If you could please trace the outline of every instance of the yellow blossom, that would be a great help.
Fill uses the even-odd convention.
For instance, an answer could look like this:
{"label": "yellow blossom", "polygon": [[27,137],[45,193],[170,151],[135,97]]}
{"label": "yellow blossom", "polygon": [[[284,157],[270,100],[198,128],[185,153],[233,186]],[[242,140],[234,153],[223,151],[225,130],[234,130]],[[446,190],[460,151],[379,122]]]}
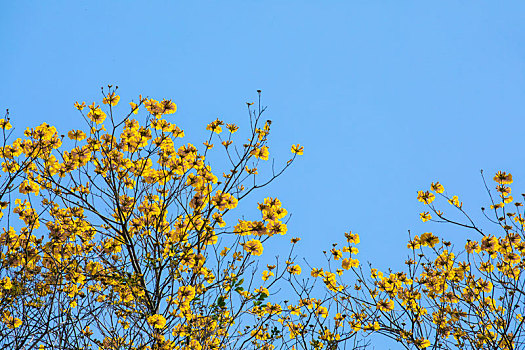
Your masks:
{"label": "yellow blossom", "polygon": [[431,187],[432,190],[438,193],[443,193],[444,191],[444,187],[439,182],[433,183],[435,182],[432,182]]}
{"label": "yellow blossom", "polygon": [[420,217],[423,222],[429,221],[432,218],[429,212],[422,212],[421,214],[420,212]]}
{"label": "yellow blossom", "polygon": [[263,251],[263,247],[260,241],[255,239],[253,240],[251,240],[245,243],[243,247],[245,251],[249,252],[251,255],[255,255],[259,256],[261,255]]}
{"label": "yellow blossom", "polygon": [[112,92],[107,94],[107,96],[103,98],[103,103],[105,104],[109,104],[112,106],[116,106],[118,103],[120,99],[120,96],[116,95],[115,92]]}
{"label": "yellow blossom", "polygon": [[164,327],[166,324],[166,320],[162,315],[156,314],[155,315],[149,316],[147,319],[148,324],[149,324],[155,328],[160,329],[164,328]]}
{"label": "yellow blossom", "polygon": [[292,145],[291,150],[292,153],[299,155],[303,155],[304,147],[298,144],[296,145]]}
{"label": "yellow blossom", "polygon": [[301,274],[301,267],[298,265],[293,265],[295,266],[290,266],[287,268],[288,272],[294,275],[298,275]]}

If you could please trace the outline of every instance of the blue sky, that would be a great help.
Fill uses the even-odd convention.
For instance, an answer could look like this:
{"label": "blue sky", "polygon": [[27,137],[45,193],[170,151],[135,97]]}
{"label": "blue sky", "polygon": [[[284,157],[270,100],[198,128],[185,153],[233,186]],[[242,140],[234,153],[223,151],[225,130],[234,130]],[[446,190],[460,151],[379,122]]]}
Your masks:
{"label": "blue sky", "polygon": [[271,154],[278,161],[287,161],[291,143],[304,144],[305,154],[281,179],[250,199],[254,202],[268,196],[278,196],[293,215],[288,227],[290,235],[303,237],[299,254],[314,262],[322,260],[321,249],[329,249],[332,241],[342,242],[344,231],[352,230],[361,234],[360,259],[373,261],[380,268],[399,267],[406,257],[407,230],[417,235],[427,230],[459,242],[465,233],[448,226],[422,224],[418,217],[423,208],[416,200],[416,193],[438,179],[450,194],[459,194],[467,209],[475,213],[488,202],[478,170],[484,169],[490,178],[496,170],[508,170],[515,176],[515,192],[524,188],[523,127],[525,84],[525,6],[520,1],[503,3],[448,1],[438,3],[346,1],[200,1],[196,2],[146,1],[93,1],[59,2],[21,1],[2,4],[0,14],[0,109],[9,108],[14,125],[20,129],[47,121],[66,133],[82,123],[72,104],[77,100],[100,100],[100,86],[116,83],[124,102],[142,94],[157,98],[172,98],[180,108],[173,118],[196,142],[204,125],[218,117],[241,125],[247,121],[244,102],[256,99],[256,89],[263,89],[263,101],[268,107],[267,117],[273,121]]}

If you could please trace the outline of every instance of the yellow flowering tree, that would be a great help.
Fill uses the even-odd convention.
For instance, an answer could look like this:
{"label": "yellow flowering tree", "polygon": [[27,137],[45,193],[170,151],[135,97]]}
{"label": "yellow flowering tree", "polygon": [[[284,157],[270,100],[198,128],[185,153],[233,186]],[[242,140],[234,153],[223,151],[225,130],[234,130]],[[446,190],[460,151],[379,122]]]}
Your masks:
{"label": "yellow flowering tree", "polygon": [[[258,200],[256,216],[247,218],[239,213],[239,203],[279,177],[304,150],[301,145],[291,145],[292,156],[278,168],[264,166],[270,158],[270,121],[262,118],[266,108],[247,103],[250,125],[247,131],[216,118],[205,127],[210,137],[196,145],[184,141],[185,133],[175,122],[177,107],[173,101],[140,97],[123,107],[116,89],[108,85],[99,104],[74,103],[85,125],[63,132],[45,123],[25,130],[23,136],[15,139],[8,113],[0,121],[2,131],[0,193],[0,344],[9,349],[311,349],[364,348],[369,343],[361,338],[373,334],[387,336],[407,349],[451,349],[462,348],[518,349],[524,346],[524,266],[525,246],[523,205],[511,196],[512,175],[499,171],[494,177],[496,195],[489,190],[490,208],[482,211],[491,226],[481,227],[466,209],[458,195],[449,195],[438,181],[416,195],[425,209],[419,214],[423,223],[444,222],[472,231],[473,237],[460,245],[428,231],[409,238],[409,254],[404,271],[380,271],[371,265],[368,270],[358,259],[360,236],[354,232],[345,232],[345,245],[335,244],[325,252],[329,266],[315,267],[300,264],[293,250],[300,238],[287,239],[291,244],[286,258],[267,261],[265,250],[268,240],[287,234],[287,211],[278,198],[263,196]],[[239,143],[236,136],[245,131],[247,140]]]}
{"label": "yellow flowering tree", "polygon": [[[258,203],[258,217],[246,219],[235,211],[240,201],[279,177],[304,150],[299,144],[291,147],[292,156],[281,168],[262,171],[270,153],[269,140],[271,121],[261,119],[265,109],[259,101],[258,106],[248,103],[250,125],[247,142],[238,144],[234,138],[240,127],[217,119],[206,126],[211,136],[200,146],[184,142],[185,132],[173,122],[177,106],[170,100],[157,100],[141,97],[123,107],[115,87],[109,86],[103,92],[102,104],[78,102],[74,105],[85,122],[84,127],[65,132],[45,123],[24,131],[24,137],[8,142],[11,125],[7,117],[0,121],[5,141],[0,149],[3,160],[0,192],[2,209],[7,209],[0,238],[0,344],[11,349],[176,349],[307,348],[333,337],[329,330],[297,321],[311,315],[320,319],[326,318],[325,300],[304,297],[299,301],[308,312],[298,311],[295,306],[278,303],[272,296],[279,280],[291,280],[301,273],[301,267],[293,262],[293,246],[299,239],[293,239],[286,263],[276,259],[262,272],[256,267],[268,239],[285,234],[287,212],[278,198],[266,197]],[[213,164],[209,161],[211,152],[224,152],[223,163]]]}
{"label": "yellow flowering tree", "polygon": [[[477,223],[472,214],[468,213],[457,195],[447,195],[441,183],[432,183],[428,191],[418,191],[417,199],[427,208],[420,216],[423,222],[448,223],[470,231],[473,236],[461,245],[427,231],[413,237],[408,243],[409,256],[405,263],[406,269],[402,271],[380,271],[372,266],[365,270],[356,258],[359,235],[351,232],[346,234],[347,244],[341,250],[335,245],[328,255],[329,266],[326,271],[315,267],[311,272],[312,276],[322,280],[332,295],[341,323],[340,333],[352,333],[364,335],[379,334],[390,338],[408,349],[522,349],[525,345],[524,321],[525,303],[525,281],[524,270],[525,244],[523,203],[515,200],[511,194],[512,175],[500,171],[493,176],[495,195],[483,178],[490,200],[490,210],[482,208],[482,212],[488,222],[487,228]],[[444,203],[446,207],[437,204]]]}
{"label": "yellow flowering tree", "polygon": [[[47,293],[52,298],[56,297],[46,282],[52,279],[51,275],[42,272],[40,264],[43,242],[43,237],[38,238],[32,233],[40,227],[39,215],[28,200],[15,197],[31,193],[38,196],[40,188],[31,174],[36,169],[35,162],[46,157],[53,150],[61,145],[61,139],[56,135],[49,137],[49,128],[42,126],[35,129],[33,138],[17,138],[11,142],[14,129],[7,111],[3,119],[0,119],[1,139],[0,153],[2,169],[0,177],[0,220],[3,226],[0,236],[0,344],[7,348],[20,349],[27,347],[28,339],[36,339],[47,332],[58,329],[62,324],[63,319],[54,319],[53,322],[47,322],[53,319],[52,312],[59,307],[60,302],[48,303],[40,297]],[[11,225],[20,227],[17,232]],[[17,225],[16,218],[21,219]]]}

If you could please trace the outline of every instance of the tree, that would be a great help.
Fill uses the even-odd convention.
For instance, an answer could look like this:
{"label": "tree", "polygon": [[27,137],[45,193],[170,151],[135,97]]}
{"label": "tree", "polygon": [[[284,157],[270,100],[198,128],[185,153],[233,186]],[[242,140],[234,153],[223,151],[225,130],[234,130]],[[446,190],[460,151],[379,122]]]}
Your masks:
{"label": "tree", "polygon": [[[330,273],[317,268],[312,271],[312,275],[322,277],[347,322],[354,332],[375,333],[391,338],[407,349],[516,349],[523,348],[525,341],[524,313],[525,291],[524,263],[525,247],[523,203],[515,201],[511,194],[512,175],[500,171],[493,178],[498,196],[494,197],[483,177],[490,201],[490,212],[482,207],[482,213],[492,226],[484,230],[464,208],[457,195],[447,196],[440,182],[432,183],[429,191],[419,191],[417,197],[419,201],[428,206],[429,210],[419,214],[423,221],[446,223],[470,230],[476,234],[478,239],[468,239],[463,248],[457,249],[453,243],[428,232],[416,236],[406,245],[410,252],[406,262],[406,270],[397,272],[389,271],[384,273],[371,266],[366,273],[356,258],[357,248],[350,245],[359,243],[359,236],[350,232],[346,234],[348,245],[341,250],[333,248],[328,262],[350,271],[353,285],[327,280]],[[451,206],[452,210],[439,209],[436,198],[444,200]],[[345,252],[350,256],[343,259]]]}
{"label": "tree", "polygon": [[[116,117],[122,109],[115,87],[110,86],[101,92],[103,105],[74,103],[88,127],[60,135],[56,128],[45,123],[25,130],[24,136],[9,144],[5,133],[11,126],[7,118],[0,121],[4,134],[2,152],[4,181],[0,192],[11,197],[1,208],[8,209],[0,239],[0,300],[2,308],[0,327],[0,344],[11,349],[89,349],[230,349],[253,348],[259,349],[319,347],[355,337],[335,338],[326,325],[326,299],[302,298],[299,306],[276,303],[274,290],[282,280],[294,283],[293,276],[300,273],[300,267],[292,262],[294,239],[286,262],[278,259],[259,275],[257,258],[270,238],[287,233],[286,212],[278,198],[267,197],[257,205],[261,218],[250,220],[234,215],[239,201],[278,178],[304,150],[300,145],[292,145],[293,156],[279,169],[272,168],[262,180],[258,170],[269,157],[268,139],[272,121],[262,119],[265,109],[259,101],[255,108],[248,102],[250,125],[248,141],[240,146],[233,143],[238,126],[217,119],[206,126],[210,135],[201,148],[181,142],[185,132],[166,118],[178,109],[171,100],[158,101],[140,96],[122,117]],[[208,157],[214,148],[223,148],[225,162],[212,165]],[[133,119],[143,114],[143,122]]]}
{"label": "tree", "polygon": [[[293,249],[300,239],[293,236],[287,256],[270,261],[260,258],[267,242],[287,233],[287,211],[278,198],[268,197],[259,199],[256,217],[239,215],[239,203],[278,178],[303,152],[302,145],[291,146],[292,157],[279,168],[267,167],[271,121],[262,119],[266,109],[260,104],[247,103],[250,124],[246,143],[236,143],[239,127],[217,119],[205,126],[210,135],[201,147],[182,141],[184,130],[169,120],[178,107],[170,100],[159,101],[142,97],[123,108],[116,88],[110,86],[102,92],[102,105],[74,103],[87,127],[60,135],[56,128],[45,123],[24,131],[24,137],[10,142],[13,132],[8,113],[0,121],[2,131],[0,195],[0,209],[4,211],[0,241],[0,344],[9,349],[334,349],[342,347],[363,348],[368,345],[366,337],[373,333],[389,337],[407,349],[448,349],[461,348],[514,349],[523,347],[525,283],[523,275],[525,248],[523,205],[511,196],[512,175],[499,171],[494,177],[497,197],[486,187],[491,202],[489,210],[481,209],[492,227],[485,229],[465,210],[457,195],[448,196],[440,183],[432,183],[429,191],[419,191],[417,199],[429,208],[419,215],[424,222],[448,223],[478,234],[458,250],[456,244],[428,232],[410,238],[405,270],[382,272],[370,265],[366,270],[357,257],[360,238],[357,233],[345,232],[346,244],[340,249],[336,243],[327,253],[327,267],[311,267],[310,277],[305,278]],[[438,198],[449,204],[452,210],[439,209]],[[212,154],[222,148],[222,158]]]}

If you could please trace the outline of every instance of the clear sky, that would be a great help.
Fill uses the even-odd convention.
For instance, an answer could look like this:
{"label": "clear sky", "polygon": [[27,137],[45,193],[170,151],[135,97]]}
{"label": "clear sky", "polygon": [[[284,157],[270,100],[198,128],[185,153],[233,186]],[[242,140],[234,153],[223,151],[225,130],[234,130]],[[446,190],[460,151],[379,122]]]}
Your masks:
{"label": "clear sky", "polygon": [[314,262],[322,260],[321,249],[329,249],[331,241],[343,242],[343,232],[352,230],[361,234],[360,260],[369,260],[381,268],[400,267],[406,256],[407,230],[417,234],[428,231],[453,240],[463,235],[449,226],[422,224],[418,214],[425,208],[416,201],[417,190],[427,188],[433,180],[441,182],[449,194],[458,194],[468,210],[479,214],[480,207],[489,203],[478,171],[483,168],[491,178],[495,170],[508,170],[515,176],[515,194],[525,192],[525,169],[523,143],[525,91],[525,3],[519,2],[440,1],[433,4],[426,2],[390,1],[87,1],[19,1],[0,4],[0,109],[10,108],[13,124],[20,129],[47,121],[65,132],[82,124],[73,104],[76,100],[99,101],[101,85],[118,84],[123,103],[142,94],[157,98],[172,98],[180,108],[173,117],[190,138],[216,117],[242,125],[247,119],[244,102],[256,99],[256,89],[263,89],[263,103],[269,106],[267,116],[273,123],[271,155],[278,161],[287,161],[291,143],[304,144],[305,154],[278,182],[251,197],[254,202],[268,196],[278,196],[292,216],[289,226],[290,235],[303,237],[299,254]]}

